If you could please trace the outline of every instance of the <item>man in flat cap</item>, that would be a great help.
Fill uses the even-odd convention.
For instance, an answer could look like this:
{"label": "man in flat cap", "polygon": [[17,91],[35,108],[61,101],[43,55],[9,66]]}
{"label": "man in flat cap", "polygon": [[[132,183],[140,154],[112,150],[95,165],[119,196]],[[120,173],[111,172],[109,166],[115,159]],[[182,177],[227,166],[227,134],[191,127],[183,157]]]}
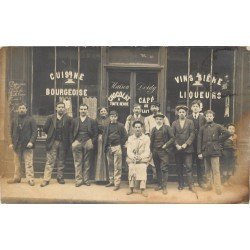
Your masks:
{"label": "man in flat cap", "polygon": [[111,111],[109,116],[110,118],[110,122],[106,128],[105,129],[103,135],[104,150],[107,157],[108,166],[109,182],[106,186],[107,187],[115,186],[113,190],[116,191],[120,188],[121,177],[122,173],[122,153],[126,142],[128,137],[124,125],[118,122],[118,113],[115,111]]}
{"label": "man in flat cap", "polygon": [[143,133],[143,123],[140,121],[134,121],[132,125],[134,130],[134,134],[129,137],[127,143],[127,158],[126,160],[129,167],[129,173],[128,177],[129,181],[129,190],[127,194],[128,195],[132,194],[134,191],[136,181],[140,182],[140,189],[143,196],[147,197],[146,189],[147,173],[147,168],[149,161],[151,157],[150,146],[150,138]]}
{"label": "man in flat cap", "polygon": [[194,126],[193,121],[186,118],[188,107],[184,105],[180,105],[176,107],[176,111],[178,116],[178,119],[174,121],[172,125],[173,131],[175,138],[175,149],[176,147],[175,158],[177,167],[178,179],[179,184],[178,189],[181,190],[184,188],[184,178],[183,176],[184,168],[187,176],[187,181],[189,188],[189,190],[196,193],[196,192],[193,186],[192,169],[192,155],[194,152],[193,142],[195,137]]}
{"label": "man in flat cap", "polygon": [[156,121],[156,126],[152,129],[151,138],[151,143],[150,147],[152,152],[154,163],[156,168],[157,180],[158,185],[155,189],[156,191],[161,190],[163,190],[163,194],[167,194],[168,169],[169,162],[169,158],[168,154],[170,148],[174,142],[174,136],[172,130],[172,129],[169,125],[165,125],[164,122],[164,116],[162,113],[158,113],[153,117]]}
{"label": "man in flat cap", "polygon": [[198,142],[197,151],[199,159],[204,159],[205,167],[206,185],[205,190],[212,190],[212,178],[214,183],[216,193],[220,196],[222,192],[221,189],[220,162],[219,158],[221,154],[222,147],[221,146],[231,135],[229,131],[225,128],[219,124],[213,122],[215,114],[212,110],[208,110],[203,114],[205,115],[206,123],[200,130],[198,136]]}
{"label": "man in flat cap", "polygon": [[[146,117],[145,120],[145,134],[148,134],[150,137],[152,129],[156,126],[156,122],[154,117],[159,111],[160,113],[160,103],[156,101],[152,101],[154,102],[150,103],[150,110],[152,114],[151,115]],[[170,125],[168,118],[165,115],[163,119],[163,124],[171,126]]]}

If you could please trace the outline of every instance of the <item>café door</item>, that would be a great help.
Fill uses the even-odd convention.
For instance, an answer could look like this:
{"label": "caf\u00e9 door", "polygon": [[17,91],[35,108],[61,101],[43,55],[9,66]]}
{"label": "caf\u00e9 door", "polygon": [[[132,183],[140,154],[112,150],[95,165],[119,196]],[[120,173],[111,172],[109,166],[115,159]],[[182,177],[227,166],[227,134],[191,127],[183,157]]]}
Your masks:
{"label": "caf\u00e9 door", "polygon": [[134,103],[139,103],[142,108],[142,115],[147,116],[150,114],[149,109],[149,104],[153,101],[157,100],[158,94],[158,76],[159,72],[155,71],[143,70],[109,70],[108,73],[108,106],[109,110],[116,110],[119,115],[118,121],[122,123],[125,123],[127,116],[132,113]]}

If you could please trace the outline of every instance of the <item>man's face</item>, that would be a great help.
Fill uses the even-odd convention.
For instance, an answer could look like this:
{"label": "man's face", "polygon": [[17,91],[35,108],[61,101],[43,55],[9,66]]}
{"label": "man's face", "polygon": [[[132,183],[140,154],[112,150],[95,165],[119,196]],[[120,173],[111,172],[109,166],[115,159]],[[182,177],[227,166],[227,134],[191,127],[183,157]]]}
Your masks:
{"label": "man's face", "polygon": [[103,107],[100,111],[100,116],[105,117],[107,116],[107,110],[104,108]]}
{"label": "man's face", "polygon": [[133,113],[137,115],[141,114],[141,107],[139,106],[137,106],[133,108]]}
{"label": "man's face", "polygon": [[155,120],[157,125],[159,126],[163,125],[163,118],[161,117],[156,117]]}
{"label": "man's face", "polygon": [[88,110],[87,106],[80,106],[79,112],[81,116],[86,116],[88,112]]}
{"label": "man's face", "polygon": [[111,123],[116,123],[118,118],[117,115],[110,115],[110,119]]}
{"label": "man's face", "polygon": [[233,135],[235,132],[235,127],[234,126],[230,126],[229,125],[228,130],[230,133],[231,134]]}
{"label": "man's face", "polygon": [[213,121],[214,117],[215,116],[211,113],[207,113],[205,116],[205,118],[208,123]]}
{"label": "man's face", "polygon": [[155,113],[159,112],[159,107],[155,105],[151,105],[150,109],[152,113]]}
{"label": "man's face", "polygon": [[142,125],[138,123],[136,125],[135,123],[134,130],[136,136],[137,136],[141,135],[142,131]]}
{"label": "man's face", "polygon": [[178,114],[178,115],[180,119],[184,119],[186,116],[186,111],[183,109],[179,109]]}
{"label": "man's face", "polygon": [[27,109],[25,105],[21,105],[23,106],[19,106],[18,109],[18,114],[21,115],[25,115],[27,113]]}
{"label": "man's face", "polygon": [[191,108],[192,112],[194,113],[198,113],[200,110],[200,106],[197,104],[193,104]]}
{"label": "man's face", "polygon": [[60,115],[64,114],[65,110],[65,105],[63,104],[58,104],[56,108],[57,113]]}

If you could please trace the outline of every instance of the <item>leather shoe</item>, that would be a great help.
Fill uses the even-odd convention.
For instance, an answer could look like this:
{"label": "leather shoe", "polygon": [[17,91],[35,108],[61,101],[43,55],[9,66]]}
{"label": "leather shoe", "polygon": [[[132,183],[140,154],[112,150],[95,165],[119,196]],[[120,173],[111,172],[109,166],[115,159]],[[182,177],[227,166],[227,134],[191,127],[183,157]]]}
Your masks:
{"label": "leather shoe", "polygon": [[21,178],[17,179],[18,178],[15,178],[7,180],[7,183],[10,184],[20,183],[21,182]]}
{"label": "leather shoe", "polygon": [[77,182],[75,183],[75,187],[79,187],[84,184],[83,183],[81,180],[80,182]]}
{"label": "leather shoe", "polygon": [[114,186],[114,183],[107,183],[109,184],[105,185],[105,187],[109,187]]}
{"label": "leather shoe", "polygon": [[65,180],[62,178],[57,178],[57,182],[60,184],[65,184]]}
{"label": "leather shoe", "polygon": [[49,181],[45,181],[45,179],[40,185],[41,187],[45,187],[45,186],[49,185]]}
{"label": "leather shoe", "polygon": [[183,190],[183,186],[179,185],[178,188],[178,190]]}
{"label": "leather shoe", "polygon": [[156,188],[155,186],[155,191],[163,190],[162,189],[162,187],[161,186],[157,186]]}
{"label": "leather shoe", "polygon": [[28,183],[30,186],[35,186],[35,184],[34,180],[29,180]]}
{"label": "leather shoe", "polygon": [[146,190],[142,190],[141,193],[144,197],[148,197],[148,192],[147,194]]}
{"label": "leather shoe", "polygon": [[125,194],[129,195],[133,194],[133,190],[131,189]]}
{"label": "leather shoe", "polygon": [[219,189],[217,189],[216,192],[217,195],[221,195],[222,193],[223,192]]}
{"label": "leather shoe", "polygon": [[90,186],[91,185],[89,181],[87,181],[83,183],[87,186]]}
{"label": "leather shoe", "polygon": [[119,189],[120,187],[119,186],[115,186],[113,190],[114,191],[120,190]]}
{"label": "leather shoe", "polygon": [[163,193],[164,195],[168,194],[167,188],[163,188]]}

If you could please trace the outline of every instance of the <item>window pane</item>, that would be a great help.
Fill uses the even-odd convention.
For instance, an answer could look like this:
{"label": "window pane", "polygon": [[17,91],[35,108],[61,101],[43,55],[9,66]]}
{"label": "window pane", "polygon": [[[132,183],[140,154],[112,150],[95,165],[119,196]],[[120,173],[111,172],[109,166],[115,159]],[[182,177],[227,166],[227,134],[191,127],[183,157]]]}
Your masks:
{"label": "window pane", "polygon": [[234,48],[219,48],[214,50],[213,73],[214,77],[218,80],[213,84],[213,92],[219,94],[221,98],[212,99],[212,108],[216,113],[215,119],[218,123],[225,124],[232,122],[233,114],[233,97],[234,99],[233,90],[233,81],[234,59]]}
{"label": "window pane", "polygon": [[130,113],[130,98],[131,100],[130,93],[130,72],[109,72],[109,87],[108,104],[109,110],[114,110],[118,112],[119,116],[118,120],[123,123],[125,123],[127,117]]}
{"label": "window pane", "polygon": [[145,64],[158,64],[158,56],[159,48],[157,47],[110,47],[109,50],[109,62],[112,63],[140,63]]}
{"label": "window pane", "polygon": [[142,116],[146,116],[150,115],[150,111],[149,106],[150,103],[157,100],[158,77],[158,74],[154,72],[153,73],[145,72],[139,72],[137,73],[136,74],[136,102],[140,104],[142,108]]}
{"label": "window pane", "polygon": [[183,47],[169,47],[167,53],[168,57],[167,66],[167,99],[166,103],[167,107],[167,116],[171,118],[170,119],[171,121],[175,120],[175,107],[179,104],[186,104],[187,100],[185,94],[187,87],[188,60],[188,49]]}

